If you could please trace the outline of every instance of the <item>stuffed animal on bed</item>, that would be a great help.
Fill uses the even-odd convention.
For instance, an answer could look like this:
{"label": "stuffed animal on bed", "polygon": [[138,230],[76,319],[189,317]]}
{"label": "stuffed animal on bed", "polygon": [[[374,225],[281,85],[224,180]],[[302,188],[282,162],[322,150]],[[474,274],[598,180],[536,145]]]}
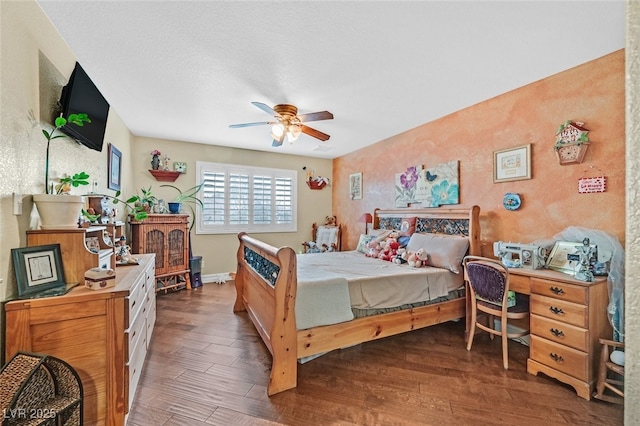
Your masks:
{"label": "stuffed animal on bed", "polygon": [[367,249],[364,256],[376,258],[380,255],[379,254],[382,249],[381,242],[377,240],[374,240],[366,244]]}
{"label": "stuffed animal on bed", "polygon": [[385,245],[385,246],[384,250],[380,253],[379,258],[386,261],[392,261],[396,257],[398,248],[399,248],[399,244],[398,242],[394,240],[389,240]]}
{"label": "stuffed animal on bed", "polygon": [[402,248],[398,248],[396,255],[394,259],[392,259],[392,262],[400,265],[403,264],[407,263],[405,256],[406,249],[401,247]]}
{"label": "stuffed animal on bed", "polygon": [[427,262],[428,256],[426,252],[422,247],[415,252],[411,252],[407,257],[407,261],[410,266],[418,268],[418,267],[427,266]]}

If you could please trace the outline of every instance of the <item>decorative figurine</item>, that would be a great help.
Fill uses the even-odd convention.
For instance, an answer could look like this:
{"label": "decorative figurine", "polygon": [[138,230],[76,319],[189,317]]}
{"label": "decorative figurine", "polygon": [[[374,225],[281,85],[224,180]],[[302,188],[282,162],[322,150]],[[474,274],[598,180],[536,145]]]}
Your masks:
{"label": "decorative figurine", "polygon": [[594,282],[594,276],[593,272],[590,267],[590,260],[593,254],[593,248],[591,247],[589,238],[584,238],[581,246],[575,246],[580,258],[579,268],[575,275],[576,279],[587,282]]}

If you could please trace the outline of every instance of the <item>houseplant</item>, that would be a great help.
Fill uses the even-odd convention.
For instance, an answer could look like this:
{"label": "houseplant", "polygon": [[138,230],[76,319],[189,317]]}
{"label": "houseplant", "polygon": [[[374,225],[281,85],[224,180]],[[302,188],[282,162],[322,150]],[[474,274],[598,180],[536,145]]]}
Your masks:
{"label": "houseplant", "polygon": [[174,185],[164,184],[160,187],[170,187],[177,191],[178,193],[173,202],[168,203],[170,213],[176,214],[180,212],[182,204],[186,204],[191,211],[191,215],[192,219],[189,231],[193,228],[195,221],[195,212],[194,205],[198,205],[203,209],[204,205],[197,195],[201,190],[203,188],[204,182],[200,184],[185,190],[184,191]]}
{"label": "houseplant", "polygon": [[67,118],[60,116],[55,119],[54,128],[49,131],[42,129],[43,134],[47,141],[45,164],[45,194],[33,194],[33,200],[37,207],[41,222],[41,229],[72,229],[78,227],[78,221],[85,199],[81,196],[74,196],[68,194],[70,188],[88,184],[89,174],[82,172],[61,178],[59,184],[54,186],[49,180],[49,158],[51,143],[53,139],[65,137],[59,130],[67,124],[73,124],[81,127],[86,123],[92,122],[86,113],[70,114]]}

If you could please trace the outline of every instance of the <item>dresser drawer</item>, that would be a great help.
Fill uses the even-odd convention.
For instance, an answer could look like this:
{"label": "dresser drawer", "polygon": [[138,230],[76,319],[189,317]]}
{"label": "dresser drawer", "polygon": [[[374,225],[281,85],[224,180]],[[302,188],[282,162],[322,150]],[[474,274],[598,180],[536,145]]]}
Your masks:
{"label": "dresser drawer", "polygon": [[127,319],[127,323],[124,325],[128,328],[138,315],[141,311],[142,307],[145,303],[147,295],[146,290],[146,282],[143,280],[141,280],[132,287],[130,294],[125,298],[128,304]]}
{"label": "dresser drawer", "polygon": [[531,278],[531,293],[555,298],[567,301],[587,305],[587,288],[582,286],[559,282],[535,278]]}
{"label": "dresser drawer", "polygon": [[132,325],[125,331],[126,337],[127,351],[126,353],[128,356],[127,360],[131,360],[133,357],[133,353],[135,349],[138,345],[139,340],[146,337],[146,314],[142,309],[138,314],[133,320]]}
{"label": "dresser drawer", "polygon": [[583,328],[578,327],[559,321],[536,315],[531,315],[531,334],[539,336],[558,343],[563,344],[582,351],[588,351],[588,330]]}
{"label": "dresser drawer", "polygon": [[587,353],[559,344],[541,338],[535,335],[531,335],[530,345],[530,357],[534,360],[583,381],[589,381],[589,358]]}
{"label": "dresser drawer", "polygon": [[129,407],[131,407],[144,363],[147,351],[146,337],[141,337],[138,341],[133,351],[132,356],[127,364],[127,373],[129,386],[128,389],[128,399]]}
{"label": "dresser drawer", "polygon": [[541,296],[533,293],[530,298],[530,313],[575,325],[584,328],[588,328],[588,307],[584,305],[568,302],[549,297]]}

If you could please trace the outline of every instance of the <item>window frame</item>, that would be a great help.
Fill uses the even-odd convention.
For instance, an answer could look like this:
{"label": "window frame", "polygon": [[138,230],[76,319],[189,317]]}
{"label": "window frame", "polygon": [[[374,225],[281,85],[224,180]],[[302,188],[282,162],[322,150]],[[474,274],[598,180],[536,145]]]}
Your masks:
{"label": "window frame", "polygon": [[[205,209],[196,209],[196,223],[195,230],[196,234],[231,234],[240,232],[259,233],[274,233],[297,232],[298,171],[294,170],[233,164],[202,161],[196,161],[196,186],[203,182],[205,173],[224,173],[225,177],[225,225],[208,225],[204,223]],[[291,183],[291,222],[283,224],[272,223],[268,224],[252,224],[254,218],[252,208],[254,194],[252,188],[254,176],[271,176],[275,179],[279,178],[290,179]],[[228,223],[229,217],[229,195],[228,186],[230,173],[249,175],[249,199],[248,203],[249,217],[249,223],[236,225]],[[275,191],[271,195],[273,218],[275,214],[276,203],[275,198]],[[205,191],[203,187],[202,200],[206,206],[206,200],[204,196]]]}

